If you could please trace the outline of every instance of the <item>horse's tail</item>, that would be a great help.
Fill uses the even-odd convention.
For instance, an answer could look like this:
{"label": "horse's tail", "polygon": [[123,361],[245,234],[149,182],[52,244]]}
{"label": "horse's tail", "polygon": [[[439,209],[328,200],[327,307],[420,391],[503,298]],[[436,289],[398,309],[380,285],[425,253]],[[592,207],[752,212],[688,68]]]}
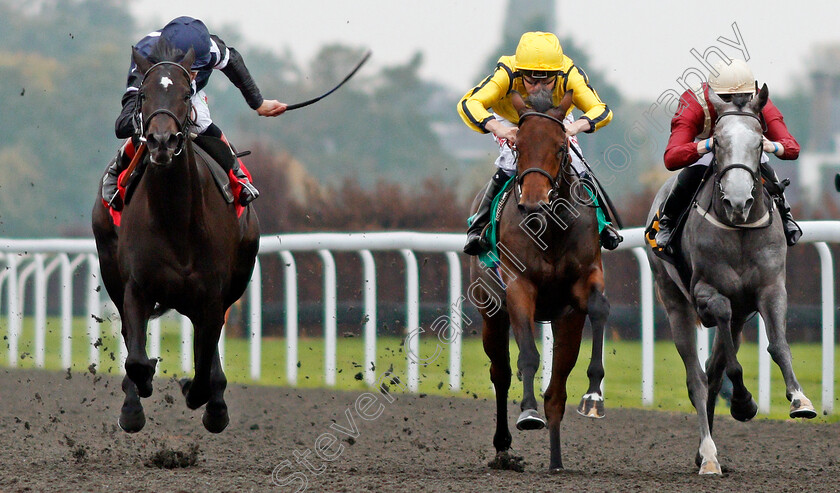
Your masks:
{"label": "horse's tail", "polygon": [[170,308],[166,307],[163,306],[158,303],[157,303],[154,308],[151,314],[149,319],[151,320],[156,319],[160,317],[170,310]]}

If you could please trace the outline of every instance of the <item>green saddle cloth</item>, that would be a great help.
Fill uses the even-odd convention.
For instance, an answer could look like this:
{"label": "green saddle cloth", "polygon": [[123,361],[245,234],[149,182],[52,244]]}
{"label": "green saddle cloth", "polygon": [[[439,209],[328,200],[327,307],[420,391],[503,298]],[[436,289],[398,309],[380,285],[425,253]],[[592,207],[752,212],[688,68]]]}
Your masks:
{"label": "green saddle cloth", "polygon": [[[492,247],[488,250],[479,255],[479,260],[488,268],[494,268],[499,261],[498,245],[499,220],[501,216],[502,208],[515,181],[515,176],[512,176],[505,184],[493,200],[491,207],[492,214],[490,222],[484,231],[484,237]],[[599,203],[597,197],[589,187],[585,186],[588,193],[596,208],[596,213],[598,224],[598,232],[601,233],[605,227],[609,224]],[[476,215],[468,217],[467,223],[470,227]]]}

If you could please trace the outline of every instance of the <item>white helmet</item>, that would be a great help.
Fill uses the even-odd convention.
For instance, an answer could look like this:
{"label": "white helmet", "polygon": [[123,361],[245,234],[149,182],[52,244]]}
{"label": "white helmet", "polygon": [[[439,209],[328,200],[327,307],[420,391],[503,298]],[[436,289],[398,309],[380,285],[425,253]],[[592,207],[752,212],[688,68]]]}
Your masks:
{"label": "white helmet", "polygon": [[[725,94],[755,94],[756,88],[755,79],[752,72],[744,60],[737,59],[733,59],[728,62],[720,59],[713,67],[713,71],[708,78],[708,84],[718,95]],[[714,75],[716,71],[718,75]]]}

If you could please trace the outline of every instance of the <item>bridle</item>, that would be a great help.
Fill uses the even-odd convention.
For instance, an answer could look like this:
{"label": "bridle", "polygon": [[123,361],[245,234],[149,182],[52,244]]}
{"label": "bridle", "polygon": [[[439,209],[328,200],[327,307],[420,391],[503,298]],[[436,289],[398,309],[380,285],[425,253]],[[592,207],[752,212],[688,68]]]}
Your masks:
{"label": "bridle", "polygon": [[[568,137],[567,137],[558,154],[560,161],[560,166],[556,175],[553,176],[544,169],[536,167],[528,168],[518,175],[515,182],[517,193],[521,195],[521,184],[527,174],[531,173],[535,173],[543,175],[549,180],[551,187],[550,196],[555,195],[561,183],[561,177],[565,181],[565,176],[572,174],[566,171],[566,166],[570,161]],[[564,134],[567,132],[564,124],[561,120],[544,113],[532,111],[521,114],[520,119],[520,123],[525,119],[532,116],[544,118],[556,123],[560,126]],[[519,157],[518,152],[514,146],[514,157],[517,162]]]}
{"label": "bridle", "polygon": [[191,98],[187,100],[187,109],[186,114],[183,120],[179,120],[177,116],[170,110],[166,108],[159,108],[155,110],[144,120],[142,117],[142,105],[144,97],[142,90],[143,85],[152,71],[159,67],[167,65],[178,67],[186,77],[188,84],[191,82],[191,75],[188,70],[178,63],[170,61],[162,61],[155,64],[147,70],[143,77],[143,81],[140,86],[140,93],[138,99],[138,110],[140,126],[139,130],[141,142],[145,142],[145,128],[147,128],[154,117],[161,114],[171,117],[177,123],[179,131],[175,135],[178,140],[178,144],[173,156],[179,156],[184,149],[187,139],[185,138],[188,127],[190,123],[190,117],[192,110],[192,102]]}
{"label": "bridle", "polygon": [[[713,163],[714,174],[716,187],[720,190],[720,183],[724,175],[728,172],[734,169],[743,169],[749,172],[755,184],[760,180],[760,163],[755,169],[743,163],[732,163],[718,170],[715,168]],[[720,114],[715,122],[715,127],[716,127],[721,118],[728,116],[746,116],[756,119],[761,126],[762,123],[761,118],[754,113],[742,111],[728,111]]]}

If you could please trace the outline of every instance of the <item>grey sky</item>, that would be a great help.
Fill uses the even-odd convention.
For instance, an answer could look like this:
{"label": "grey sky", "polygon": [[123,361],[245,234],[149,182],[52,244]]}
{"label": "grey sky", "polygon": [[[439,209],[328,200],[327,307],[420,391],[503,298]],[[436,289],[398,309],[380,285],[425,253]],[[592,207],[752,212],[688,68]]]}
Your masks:
{"label": "grey sky", "polygon": [[[749,63],[757,79],[768,84],[772,91],[787,93],[804,80],[804,73],[814,44],[840,43],[837,21],[840,16],[840,2],[827,0],[793,3],[780,0],[749,2],[712,0],[703,2],[671,2],[651,0],[628,2],[593,0],[582,2],[560,1],[558,9],[558,33],[572,35],[589,53],[592,63],[628,96],[638,100],[653,99],[667,89],[680,89],[677,79],[690,67],[706,71],[690,52],[692,48],[702,53],[714,45],[733,57],[745,55],[717,40],[721,36],[737,42],[732,24],[736,22],[750,58]],[[481,66],[497,42],[507,0],[460,1],[456,0],[427,0],[420,2],[373,0],[333,1],[237,0],[135,0],[131,9],[143,21],[156,28],[177,15],[190,15],[206,20],[211,30],[223,36],[227,25],[236,27],[248,44],[279,50],[289,46],[299,62],[308,62],[322,44],[335,42],[374,49],[371,67],[404,62],[416,51],[424,52],[423,76],[464,92],[477,82],[476,75],[493,69]]]}

